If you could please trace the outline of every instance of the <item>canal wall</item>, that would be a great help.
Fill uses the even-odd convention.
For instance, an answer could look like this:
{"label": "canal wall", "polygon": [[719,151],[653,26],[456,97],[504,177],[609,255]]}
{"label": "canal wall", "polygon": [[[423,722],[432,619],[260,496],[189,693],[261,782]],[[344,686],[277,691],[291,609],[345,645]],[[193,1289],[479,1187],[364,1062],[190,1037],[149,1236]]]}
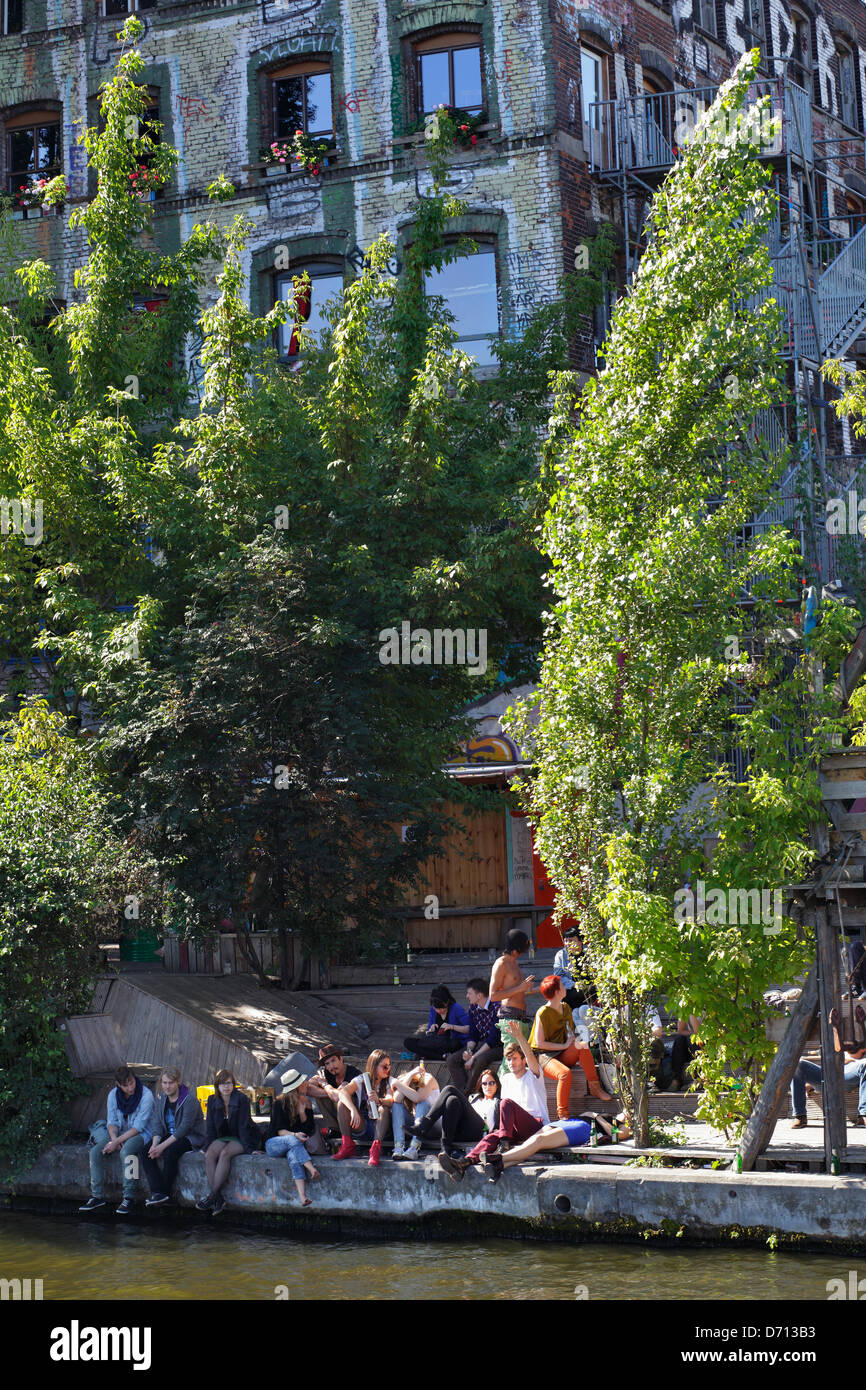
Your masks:
{"label": "canal wall", "polygon": [[[228,1206],[218,1223],[329,1236],[337,1232],[368,1238],[429,1235],[464,1236],[470,1231],[542,1240],[625,1239],[634,1237],[667,1242],[730,1242],[866,1250],[866,1179],[805,1174],[721,1172],[632,1168],[561,1162],[511,1168],[496,1185],[488,1182],[482,1170],[474,1169],[457,1185],[447,1177],[432,1154],[420,1161],[384,1162],[375,1169],[362,1160],[315,1159],[322,1180],[308,1185],[313,1206],[301,1210],[287,1163],[258,1154],[236,1158],[224,1193]],[[0,1189],[5,1208],[73,1212],[89,1195],[89,1169],[85,1145],[60,1145],[48,1150],[14,1188]],[[208,1221],[192,1209],[207,1190],[203,1156],[190,1153],[181,1160],[174,1208],[137,1209],[142,1220],[178,1219],[180,1215]],[[119,1161],[115,1155],[106,1161],[107,1219],[114,1220],[113,1205],[121,1197]]]}

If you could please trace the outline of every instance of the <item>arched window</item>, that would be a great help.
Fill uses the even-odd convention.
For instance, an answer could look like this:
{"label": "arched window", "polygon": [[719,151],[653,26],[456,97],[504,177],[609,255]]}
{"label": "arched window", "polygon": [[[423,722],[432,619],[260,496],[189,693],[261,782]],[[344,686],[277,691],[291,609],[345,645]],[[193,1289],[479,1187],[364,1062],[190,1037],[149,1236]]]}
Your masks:
{"label": "arched window", "polygon": [[[326,305],[344,289],[344,276],[342,267],[334,262],[310,262],[297,264],[289,272],[275,276],[275,301],[280,302],[293,301],[298,293],[293,280],[305,272],[309,275],[311,284],[309,298],[297,296],[305,333],[319,343],[324,329],[329,326],[325,313]],[[292,322],[288,322],[279,329],[278,348],[280,357],[287,360],[295,360],[299,352],[298,336]]]}
{"label": "arched window", "polygon": [[25,217],[42,215],[41,203],[32,190],[38,185],[53,178],[62,172],[62,133],[61,114],[58,109],[34,109],[5,118],[6,191],[12,195],[16,209]]}
{"label": "arched window", "polygon": [[0,34],[11,34],[23,32],[23,0],[0,0]]}
{"label": "arched window", "polygon": [[642,135],[644,147],[640,164],[648,168],[665,167],[673,161],[673,132],[674,120],[672,91],[671,84],[665,79],[644,69],[643,78],[644,97],[642,103]]}
{"label": "arched window", "polygon": [[500,330],[498,308],[496,254],[494,246],[481,244],[475,254],[460,258],[438,270],[432,270],[425,276],[425,291],[428,296],[440,296],[453,319],[453,326],[457,334],[455,345],[474,358],[479,366],[490,366],[496,363],[489,341],[491,337],[498,337]]}
{"label": "arched window", "polygon": [[334,130],[331,69],[329,63],[318,60],[289,64],[270,72],[268,76],[270,95],[269,107],[271,138],[275,140],[291,140],[296,130],[301,130],[307,135],[326,139],[333,136]]}
{"label": "arched window", "polygon": [[847,44],[839,42],[836,48],[839,78],[839,109],[842,121],[848,126],[854,129],[858,129],[856,86],[856,66],[853,52]]}
{"label": "arched window", "polygon": [[812,47],[811,20],[805,13],[791,9],[791,21],[793,32],[793,51],[788,67],[789,75],[795,83],[811,93],[812,85]]}
{"label": "arched window", "polygon": [[480,114],[484,107],[481,43],[478,33],[452,32],[417,41],[413,44],[416,116],[420,117],[432,112],[441,105],[458,109],[474,115]]}

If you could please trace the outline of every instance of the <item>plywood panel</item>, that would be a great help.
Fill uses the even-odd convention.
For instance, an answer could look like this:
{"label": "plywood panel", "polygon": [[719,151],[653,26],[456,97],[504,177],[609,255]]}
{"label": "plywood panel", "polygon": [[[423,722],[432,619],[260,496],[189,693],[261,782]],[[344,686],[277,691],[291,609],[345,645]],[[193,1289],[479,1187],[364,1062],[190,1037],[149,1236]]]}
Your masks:
{"label": "plywood panel", "polygon": [[441,906],[494,906],[508,901],[507,853],[505,810],[485,812],[479,815],[471,815],[462,808],[451,805],[445,808],[455,821],[456,826],[441,854],[425,862],[417,886],[413,888],[407,901],[419,903],[431,893],[437,896]]}

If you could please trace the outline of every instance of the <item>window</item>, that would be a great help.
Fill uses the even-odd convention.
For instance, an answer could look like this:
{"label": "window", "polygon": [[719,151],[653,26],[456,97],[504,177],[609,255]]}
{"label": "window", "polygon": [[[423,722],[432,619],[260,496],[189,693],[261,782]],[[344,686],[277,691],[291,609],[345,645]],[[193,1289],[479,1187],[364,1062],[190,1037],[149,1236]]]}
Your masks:
{"label": "window", "polygon": [[[298,296],[305,333],[319,344],[323,330],[330,326],[324,311],[327,302],[344,289],[343,269],[334,264],[321,264],[300,265],[287,274],[278,276],[276,282],[276,298],[278,302],[293,301],[297,292],[293,279],[305,272],[309,275],[311,283],[308,306],[302,296]],[[291,359],[297,357],[299,350],[298,338],[291,321],[280,327],[278,347],[280,357]]]}
{"label": "window", "polygon": [[127,14],[132,12],[154,8],[157,0],[103,0],[104,14],[107,17]]}
{"label": "window", "polygon": [[417,115],[426,115],[442,105],[459,109],[471,114],[479,114],[484,107],[480,40],[476,34],[451,34],[422,41],[414,46],[417,90]]}
{"label": "window", "polygon": [[793,81],[806,90],[811,91],[812,81],[812,49],[810,20],[802,13],[792,10],[791,19],[793,30],[793,50],[789,65],[789,74]]}
{"label": "window", "polygon": [[0,0],[0,34],[11,34],[23,32],[23,0]]}
{"label": "window", "polygon": [[745,25],[754,39],[763,39],[764,29],[763,0],[744,0],[744,17]]}
{"label": "window", "polygon": [[644,73],[643,81],[644,95],[642,103],[642,130],[643,150],[638,152],[642,156],[638,162],[647,167],[663,167],[673,162],[672,137],[672,96],[669,85],[659,78]]}
{"label": "window", "polygon": [[842,121],[849,127],[857,129],[857,112],[855,66],[853,52],[845,45],[839,44],[836,49],[837,54],[839,73],[839,108]]}
{"label": "window", "polygon": [[866,223],[866,204],[864,200],[848,193],[845,200],[848,225],[848,236],[853,237]]}
{"label": "window", "polygon": [[698,0],[698,16],[697,21],[699,26],[706,32],[712,35],[716,35],[716,15],[715,0]]}
{"label": "window", "polygon": [[603,167],[608,167],[608,132],[611,123],[607,114],[607,109],[599,104],[607,101],[607,60],[605,56],[594,51],[581,48],[581,102],[584,142],[591,163],[599,164]]}
{"label": "window", "polygon": [[[138,121],[137,136],[148,138],[156,144],[161,143],[161,125],[159,117],[158,96],[149,91],[149,104]],[[139,176],[136,190],[140,198],[153,201],[164,196],[164,186],[152,188],[148,187],[147,176],[143,179]],[[150,170],[153,162],[153,152],[140,156],[139,170]]]}
{"label": "window", "polygon": [[273,140],[290,140],[298,128],[308,135],[320,137],[333,135],[334,127],[332,101],[332,78],[328,64],[317,61],[278,70],[270,75],[271,89],[271,115]]}
{"label": "window", "polygon": [[474,358],[479,366],[492,366],[497,362],[490,348],[489,337],[499,335],[499,320],[497,298],[496,257],[493,248],[482,248],[475,254],[461,258],[441,269],[428,272],[425,282],[427,296],[441,296],[447,309],[453,317],[453,326],[457,334],[455,345]]}
{"label": "window", "polygon": [[62,171],[62,151],[60,115],[58,111],[34,111],[6,119],[6,190],[13,195],[16,208],[22,211],[24,216],[41,216],[41,205],[28,190],[38,183],[52,179]]}

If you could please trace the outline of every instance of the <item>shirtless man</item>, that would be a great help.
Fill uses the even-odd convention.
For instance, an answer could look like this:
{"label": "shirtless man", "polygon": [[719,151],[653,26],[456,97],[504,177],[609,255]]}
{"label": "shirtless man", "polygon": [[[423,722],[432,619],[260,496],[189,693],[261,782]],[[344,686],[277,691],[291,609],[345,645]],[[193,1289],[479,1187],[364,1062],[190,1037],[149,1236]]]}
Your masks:
{"label": "shirtless man", "polygon": [[534,984],[534,975],[524,977],[517,963],[518,956],[528,948],[529,940],[525,933],[516,928],[507,933],[504,953],[494,964],[490,982],[489,1000],[499,1003],[499,1018],[525,1021],[527,1017],[525,996],[529,993],[539,992],[539,986]]}

